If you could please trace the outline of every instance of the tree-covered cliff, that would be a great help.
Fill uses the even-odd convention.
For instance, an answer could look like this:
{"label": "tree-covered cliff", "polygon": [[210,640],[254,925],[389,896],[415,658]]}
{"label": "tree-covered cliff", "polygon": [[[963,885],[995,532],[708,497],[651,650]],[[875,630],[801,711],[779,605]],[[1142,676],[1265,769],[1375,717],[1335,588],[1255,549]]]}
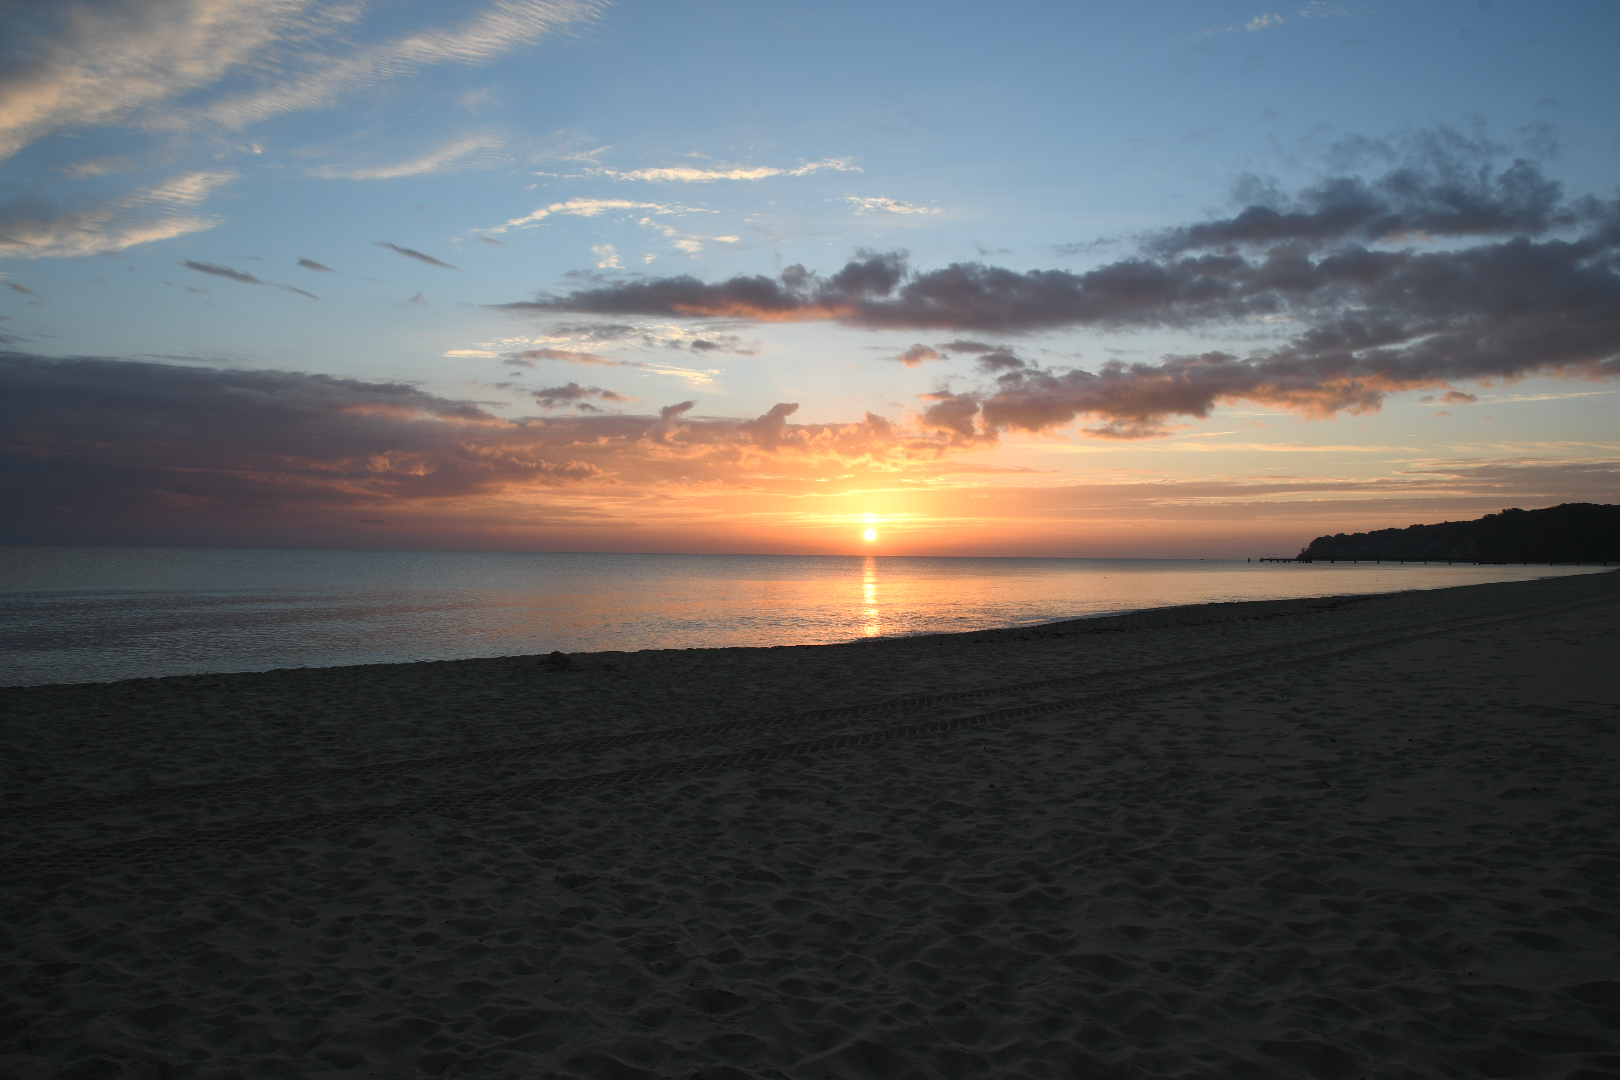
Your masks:
{"label": "tree-covered cliff", "polygon": [[1301,560],[1320,561],[1379,560],[1550,563],[1620,562],[1620,506],[1573,502],[1538,510],[1507,509],[1477,520],[1393,528],[1364,533],[1317,537],[1300,553]]}

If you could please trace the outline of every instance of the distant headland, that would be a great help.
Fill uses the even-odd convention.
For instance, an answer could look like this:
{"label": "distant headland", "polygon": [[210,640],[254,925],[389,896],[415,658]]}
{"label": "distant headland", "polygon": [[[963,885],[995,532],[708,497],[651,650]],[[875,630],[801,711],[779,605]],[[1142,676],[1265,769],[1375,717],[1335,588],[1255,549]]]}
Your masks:
{"label": "distant headland", "polygon": [[1363,533],[1317,537],[1300,552],[1298,562],[1379,560],[1476,562],[1481,563],[1620,563],[1620,505],[1568,503],[1537,510],[1510,509],[1475,520],[1393,528]]}

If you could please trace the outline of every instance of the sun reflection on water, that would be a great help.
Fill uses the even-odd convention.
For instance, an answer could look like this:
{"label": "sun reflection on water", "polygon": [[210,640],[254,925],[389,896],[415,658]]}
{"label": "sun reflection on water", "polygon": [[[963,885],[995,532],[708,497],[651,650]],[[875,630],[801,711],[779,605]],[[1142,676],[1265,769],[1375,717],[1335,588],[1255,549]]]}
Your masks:
{"label": "sun reflection on water", "polygon": [[879,636],[882,632],[881,614],[878,603],[877,559],[869,555],[864,558],[863,581],[864,618],[863,635],[867,637]]}

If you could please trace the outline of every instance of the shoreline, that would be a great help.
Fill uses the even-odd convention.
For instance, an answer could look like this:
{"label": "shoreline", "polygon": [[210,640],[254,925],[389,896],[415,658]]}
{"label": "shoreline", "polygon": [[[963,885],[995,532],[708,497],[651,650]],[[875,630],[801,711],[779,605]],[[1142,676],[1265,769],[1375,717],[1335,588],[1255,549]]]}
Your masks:
{"label": "shoreline", "polygon": [[[1514,581],[1409,588],[1373,593],[1331,593],[1276,599],[1213,601],[1199,603],[1155,606],[1091,613],[1051,621],[997,626],[971,630],[927,631],[878,635],[823,642],[748,646],[726,645],[701,645],[682,647],[653,647],[636,650],[584,650],[566,655],[585,657],[597,655],[630,656],[657,653],[684,653],[746,649],[772,650],[861,646],[883,643],[954,638],[980,634],[1019,633],[1069,624],[1238,605],[1299,604],[1330,600],[1350,600],[1523,584],[1587,575],[1583,574],[1521,579]],[[0,692],[81,686],[106,686],[176,679],[220,678],[311,671],[333,671],[355,669],[410,668],[426,665],[474,663],[529,659],[550,653],[510,653],[476,657],[382,661],[354,664],[285,666],[281,667],[192,672],[76,682],[20,683],[0,684]],[[1590,574],[1620,573],[1620,569],[1591,569]]]}
{"label": "shoreline", "polygon": [[577,654],[566,668],[534,656],[6,688],[7,786],[0,978],[12,1075],[29,1080],[71,1070],[117,1075],[524,1075],[701,1078],[1080,1073],[1353,1076],[1383,1067],[1426,1078],[1511,1065],[1519,1075],[1603,1074],[1620,1062],[1613,960],[1620,947],[1619,702],[1609,668],[1620,633],[1620,577],[1599,574],[1383,594],[1182,606],[1023,627],[840,644]]}

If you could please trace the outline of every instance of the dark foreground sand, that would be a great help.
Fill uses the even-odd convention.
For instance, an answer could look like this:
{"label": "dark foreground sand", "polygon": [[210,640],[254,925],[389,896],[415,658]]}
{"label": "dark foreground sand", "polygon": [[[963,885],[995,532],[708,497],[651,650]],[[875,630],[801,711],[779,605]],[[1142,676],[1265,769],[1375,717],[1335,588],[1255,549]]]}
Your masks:
{"label": "dark foreground sand", "polygon": [[0,1074],[16,1077],[1126,1077],[1613,1077],[1620,1074],[1620,574],[1387,596],[1206,606],[1013,631],[835,647],[585,655],[572,671],[527,658],[0,690],[6,782],[0,838]]}

